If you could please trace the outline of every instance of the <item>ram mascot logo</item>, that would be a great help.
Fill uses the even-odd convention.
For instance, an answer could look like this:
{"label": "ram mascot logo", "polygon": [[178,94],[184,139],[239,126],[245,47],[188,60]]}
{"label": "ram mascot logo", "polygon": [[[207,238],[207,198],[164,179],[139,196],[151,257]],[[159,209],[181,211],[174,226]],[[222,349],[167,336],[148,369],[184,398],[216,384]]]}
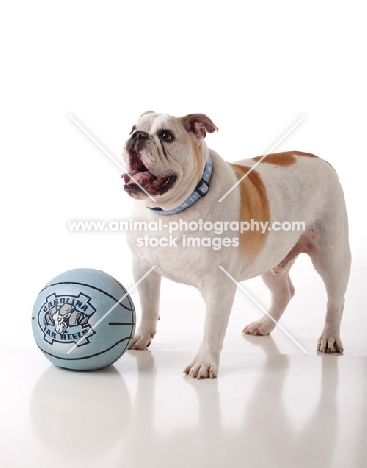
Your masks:
{"label": "ram mascot logo", "polygon": [[41,307],[38,316],[38,322],[44,334],[44,340],[51,344],[55,342],[68,343],[74,343],[78,346],[82,346],[88,344],[95,332],[89,322],[90,319],[96,310],[91,303],[91,298],[82,293],[77,296],[53,294],[47,297],[45,302]]}

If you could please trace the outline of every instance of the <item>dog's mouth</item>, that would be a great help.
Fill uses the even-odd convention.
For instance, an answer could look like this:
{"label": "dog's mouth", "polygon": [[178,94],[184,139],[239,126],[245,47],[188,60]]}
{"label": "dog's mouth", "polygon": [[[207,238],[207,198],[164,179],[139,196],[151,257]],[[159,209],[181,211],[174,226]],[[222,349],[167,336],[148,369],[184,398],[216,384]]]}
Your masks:
{"label": "dog's mouth", "polygon": [[148,193],[151,195],[162,195],[168,191],[173,185],[176,180],[176,176],[172,175],[164,177],[157,176],[150,171],[144,164],[134,149],[130,149],[129,152],[129,165],[131,170],[123,174],[122,176],[125,182],[124,189],[128,194],[134,198],[140,198]]}

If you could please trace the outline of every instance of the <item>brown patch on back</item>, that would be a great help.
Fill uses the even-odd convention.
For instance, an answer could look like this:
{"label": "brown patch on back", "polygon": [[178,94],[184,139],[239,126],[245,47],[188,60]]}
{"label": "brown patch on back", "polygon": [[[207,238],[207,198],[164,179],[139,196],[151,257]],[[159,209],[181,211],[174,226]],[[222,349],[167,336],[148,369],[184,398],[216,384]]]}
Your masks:
{"label": "brown patch on back", "polygon": [[[288,152],[284,153],[276,153],[267,155],[262,161],[262,163],[272,164],[280,166],[288,166],[292,165],[296,163],[296,159],[292,152]],[[259,161],[262,157],[263,156],[259,156],[252,158],[255,161]]]}
{"label": "brown patch on back", "polygon": [[[240,183],[240,222],[248,221],[250,224],[252,220],[259,222],[270,222],[270,210],[265,187],[263,182],[259,174],[256,170],[252,170]],[[252,261],[257,257],[263,248],[267,238],[268,233],[267,229],[263,235],[260,224],[258,230],[249,230],[240,234],[240,252]],[[231,164],[238,179],[241,179],[251,168],[247,166],[243,166],[238,164]]]}
{"label": "brown patch on back", "polygon": [[[274,153],[270,154],[265,157],[262,161],[262,163],[273,164],[279,166],[288,166],[292,165],[296,163],[296,156],[318,157],[310,153],[305,153],[298,151],[288,151],[290,152]],[[259,161],[263,156],[259,156],[252,158],[255,161]]]}
{"label": "brown patch on back", "polygon": [[297,156],[303,156],[308,157],[317,158],[319,157],[311,153],[307,153],[298,151],[293,151],[292,153]]}

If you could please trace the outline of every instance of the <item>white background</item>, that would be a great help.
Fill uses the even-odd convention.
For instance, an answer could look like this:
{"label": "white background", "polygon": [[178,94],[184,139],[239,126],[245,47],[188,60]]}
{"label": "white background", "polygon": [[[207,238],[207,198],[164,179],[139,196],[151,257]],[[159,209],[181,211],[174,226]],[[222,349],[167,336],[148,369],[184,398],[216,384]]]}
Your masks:
{"label": "white background", "polygon": [[[173,2],[119,1],[8,2],[0,11],[1,69],[1,277],[1,345],[34,347],[31,329],[31,311],[37,293],[50,278],[68,269],[86,267],[101,269],[113,275],[129,288],[133,283],[130,267],[130,256],[123,233],[71,233],[66,223],[71,220],[129,220],[132,202],[124,193],[120,169],[87,138],[68,117],[69,113],[79,120],[116,159],[120,160],[121,149],[135,119],[146,110],[182,115],[199,111],[208,114],[219,128],[219,133],[208,136],[209,145],[230,161],[263,154],[304,114],[307,118],[277,149],[313,152],[329,161],[338,172],[345,192],[350,221],[353,268],[352,274],[359,275],[361,286],[367,261],[365,244],[366,232],[366,75],[365,60],[366,32],[363,2],[271,1],[236,2],[200,1]],[[306,260],[299,259],[294,269],[302,300],[318,304],[318,295],[322,294],[321,280],[317,278],[317,291],[310,290],[315,274]],[[185,286],[178,287],[166,281],[162,301],[163,312],[174,313],[176,292],[203,312],[203,306],[198,294]],[[349,317],[365,308],[365,290],[357,286],[351,293],[354,307],[347,306]],[[266,288],[255,280],[252,290],[261,297]],[[192,326],[203,325],[201,312]],[[355,333],[363,333],[359,323]]]}

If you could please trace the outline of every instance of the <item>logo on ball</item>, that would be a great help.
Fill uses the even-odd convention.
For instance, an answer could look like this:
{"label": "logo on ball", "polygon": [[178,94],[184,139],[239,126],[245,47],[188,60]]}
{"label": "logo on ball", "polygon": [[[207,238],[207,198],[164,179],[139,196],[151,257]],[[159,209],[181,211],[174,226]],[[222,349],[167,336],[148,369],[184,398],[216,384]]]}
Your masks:
{"label": "logo on ball", "polygon": [[81,292],[78,296],[68,295],[60,295],[52,294],[47,297],[38,314],[38,323],[44,335],[44,340],[51,344],[55,342],[64,343],[74,343],[78,346],[82,346],[88,344],[95,332],[89,323],[90,319],[96,310],[91,303],[91,298]]}

